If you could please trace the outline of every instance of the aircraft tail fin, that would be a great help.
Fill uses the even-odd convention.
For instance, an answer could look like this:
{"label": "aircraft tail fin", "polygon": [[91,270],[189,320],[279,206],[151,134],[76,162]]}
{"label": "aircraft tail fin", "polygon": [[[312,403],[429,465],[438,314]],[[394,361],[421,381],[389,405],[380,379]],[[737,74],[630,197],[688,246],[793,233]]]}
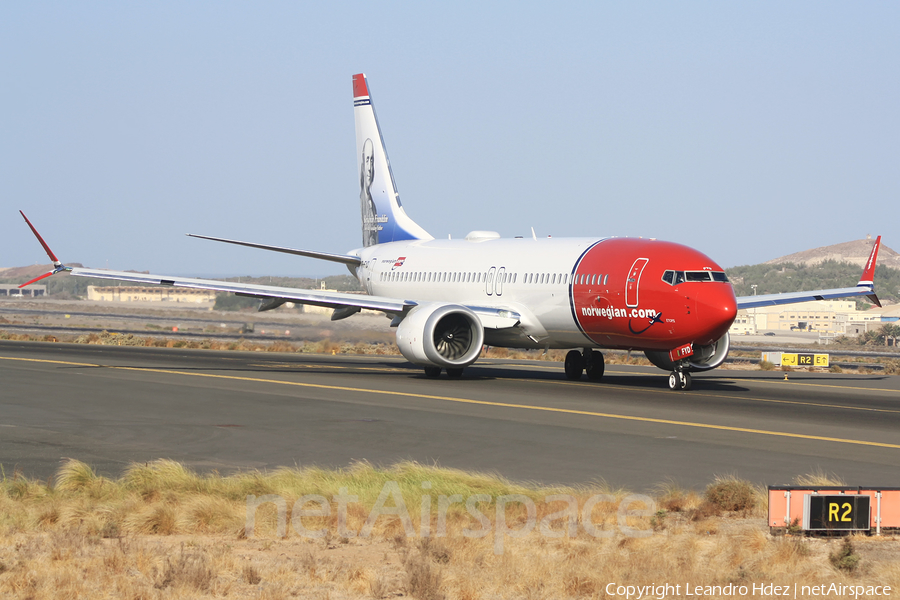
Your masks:
{"label": "aircraft tail fin", "polygon": [[396,187],[365,75],[361,73],[353,76],[354,107],[358,169],[360,176],[360,200],[361,206],[363,243],[365,247],[388,242],[417,239],[434,239],[426,231],[407,216],[402,206]]}

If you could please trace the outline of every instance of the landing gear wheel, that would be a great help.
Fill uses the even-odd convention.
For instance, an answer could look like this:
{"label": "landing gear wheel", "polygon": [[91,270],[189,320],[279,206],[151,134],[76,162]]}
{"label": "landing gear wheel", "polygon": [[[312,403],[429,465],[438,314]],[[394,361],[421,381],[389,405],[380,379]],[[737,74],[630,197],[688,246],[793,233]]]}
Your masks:
{"label": "landing gear wheel", "polygon": [[448,377],[456,379],[461,378],[464,370],[463,368],[447,368],[446,370]]}
{"label": "landing gear wheel", "polygon": [[585,366],[586,374],[591,381],[598,381],[602,379],[605,368],[605,362],[602,353],[597,351],[591,351]]}
{"label": "landing gear wheel", "polygon": [[565,374],[568,380],[577,380],[581,378],[584,370],[584,361],[580,352],[576,350],[568,352],[565,359]]}
{"label": "landing gear wheel", "polygon": [[682,371],[673,371],[669,377],[669,387],[673,390],[684,390],[686,391],[691,389],[692,379],[690,373]]}
{"label": "landing gear wheel", "polygon": [[440,376],[441,372],[441,367],[424,367],[424,372],[427,378],[436,378]]}
{"label": "landing gear wheel", "polygon": [[680,389],[681,382],[679,376],[677,372],[673,372],[669,374],[668,383],[671,390],[676,390]]}

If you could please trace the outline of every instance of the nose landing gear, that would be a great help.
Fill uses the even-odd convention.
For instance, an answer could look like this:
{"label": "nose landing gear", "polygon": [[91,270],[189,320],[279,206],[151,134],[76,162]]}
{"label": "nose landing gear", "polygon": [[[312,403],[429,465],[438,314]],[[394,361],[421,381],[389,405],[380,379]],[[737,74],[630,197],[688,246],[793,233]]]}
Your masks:
{"label": "nose landing gear", "polygon": [[691,389],[691,384],[692,382],[690,373],[683,370],[683,367],[679,364],[676,368],[669,376],[669,386],[671,390],[682,390],[686,391]]}

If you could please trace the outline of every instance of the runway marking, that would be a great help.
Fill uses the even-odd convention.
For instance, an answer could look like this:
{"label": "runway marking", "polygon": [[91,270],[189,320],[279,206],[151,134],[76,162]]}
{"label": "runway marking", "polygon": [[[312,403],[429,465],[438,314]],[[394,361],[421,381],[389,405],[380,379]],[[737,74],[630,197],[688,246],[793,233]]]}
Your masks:
{"label": "runway marking", "polygon": [[785,400],[767,399],[748,397],[731,397],[722,395],[710,394],[703,394],[704,397],[708,397],[723,398],[729,400],[746,400],[759,402],[788,404],[818,407],[832,408],[863,411],[891,413],[900,413],[900,410],[886,409],[867,407],[850,406],[844,405]]}
{"label": "runway marking", "polygon": [[196,373],[165,369],[119,366],[40,359],[9,357],[0,357],[5,360],[46,363],[143,372],[158,373],[272,384],[368,394],[399,396],[475,405],[559,413],[629,421],[641,422],[764,435],[800,439],[896,449],[900,449],[900,445],[873,441],[858,440],[738,427],[644,417],[533,405],[525,405],[396,391],[359,388],[238,376],[206,373]]}
{"label": "runway marking", "polygon": [[251,367],[266,367],[276,369],[300,369],[304,368],[313,369],[329,369],[352,370],[367,371],[390,372],[403,372],[412,373],[417,372],[407,368],[373,367],[365,367],[353,365],[349,366],[329,365],[325,365],[313,363],[298,363],[294,364],[286,363],[247,363]]}
{"label": "runway marking", "polygon": [[828,388],[848,389],[862,391],[874,391],[887,392],[896,394],[900,394],[900,391],[890,389],[853,386],[843,386],[830,384],[810,383],[794,381],[786,381],[778,379],[771,380],[769,379],[753,379],[734,377],[726,379],[733,379],[737,381],[741,381],[758,383],[783,384],[798,386],[823,387]]}
{"label": "runway marking", "polygon": [[[787,400],[768,399],[743,396],[728,396],[707,392],[693,393],[689,395],[705,398],[721,398],[731,401],[740,400],[757,402],[786,404],[850,410],[891,413],[900,413],[900,410],[832,404]],[[516,381],[526,383],[548,383],[558,385],[562,385],[597,388],[597,382],[592,383],[573,381],[551,380],[538,380],[518,378],[513,378],[506,381]],[[645,387],[617,387],[616,391],[660,391],[655,388]],[[858,389],[848,386],[844,389]]]}

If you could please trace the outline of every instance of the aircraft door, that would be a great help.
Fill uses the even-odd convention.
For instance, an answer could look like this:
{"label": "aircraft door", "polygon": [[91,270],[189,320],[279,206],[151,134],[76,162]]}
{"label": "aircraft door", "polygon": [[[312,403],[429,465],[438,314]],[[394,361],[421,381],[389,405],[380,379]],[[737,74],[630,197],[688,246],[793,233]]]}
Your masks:
{"label": "aircraft door", "polygon": [[646,258],[637,258],[629,271],[626,281],[625,298],[627,307],[637,307],[639,303],[639,285],[641,275],[649,260]]}
{"label": "aircraft door", "polygon": [[494,277],[497,270],[496,267],[491,267],[488,272],[485,280],[486,284],[486,293],[488,296],[493,295],[494,289]]}
{"label": "aircraft door", "polygon": [[503,284],[506,276],[506,272],[505,267],[502,267],[498,270],[495,285],[495,292],[498,297],[502,295]]}

